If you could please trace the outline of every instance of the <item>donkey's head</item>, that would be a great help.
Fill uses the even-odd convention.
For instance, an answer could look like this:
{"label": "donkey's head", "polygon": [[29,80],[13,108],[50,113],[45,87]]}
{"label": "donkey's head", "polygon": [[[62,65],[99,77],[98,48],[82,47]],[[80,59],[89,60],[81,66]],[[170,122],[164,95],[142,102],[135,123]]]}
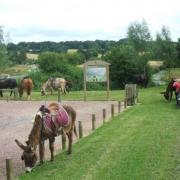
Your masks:
{"label": "donkey's head", "polygon": [[160,94],[163,94],[165,99],[168,100],[169,100],[170,97],[169,92],[160,92]]}
{"label": "donkey's head", "polygon": [[41,95],[44,96],[45,95],[46,87],[46,83],[44,83],[41,88]]}
{"label": "donkey's head", "polygon": [[23,150],[23,154],[22,154],[21,158],[24,162],[25,164],[25,168],[26,172],[31,172],[32,168],[35,166],[37,159],[37,155],[34,149],[30,146],[28,142],[25,143],[28,145],[24,145],[17,140],[15,140],[16,144]]}

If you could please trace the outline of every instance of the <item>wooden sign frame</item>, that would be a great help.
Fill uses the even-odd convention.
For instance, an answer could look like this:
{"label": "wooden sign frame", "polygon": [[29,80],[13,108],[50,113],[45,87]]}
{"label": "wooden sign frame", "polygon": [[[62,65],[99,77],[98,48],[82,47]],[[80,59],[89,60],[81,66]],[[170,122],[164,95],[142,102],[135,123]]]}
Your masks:
{"label": "wooden sign frame", "polygon": [[[103,82],[106,82],[107,88],[107,100],[109,100],[109,65],[111,64],[104,61],[100,60],[91,60],[93,61],[88,61],[84,63],[84,101],[88,100],[87,99],[87,85],[86,83],[90,81],[87,81],[87,73],[88,67],[89,67],[100,68],[98,67],[106,68],[106,80]],[[99,81],[94,81],[97,82],[101,82]]]}

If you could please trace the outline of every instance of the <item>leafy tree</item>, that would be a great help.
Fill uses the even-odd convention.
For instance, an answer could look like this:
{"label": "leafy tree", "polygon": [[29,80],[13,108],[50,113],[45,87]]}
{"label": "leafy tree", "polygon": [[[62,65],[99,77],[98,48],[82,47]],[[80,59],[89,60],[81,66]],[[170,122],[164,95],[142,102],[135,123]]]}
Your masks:
{"label": "leafy tree", "polygon": [[170,35],[170,31],[168,27],[163,26],[161,30],[161,32],[156,34],[156,38],[154,50],[155,56],[156,58],[164,61],[165,67],[170,68],[175,67],[177,62],[177,55],[175,46],[171,39]]}
{"label": "leafy tree", "polygon": [[66,62],[64,54],[62,54],[51,52],[46,52],[41,54],[40,54],[38,62],[39,66],[40,69],[44,72],[50,73],[54,72],[58,72],[59,71],[63,73],[65,70],[67,66],[67,60]]}
{"label": "leafy tree", "polygon": [[113,48],[105,57],[106,60],[110,62],[110,73],[111,87],[114,88],[124,88],[124,85],[133,81],[133,77],[135,73],[136,74],[138,67],[137,69],[136,63],[138,58],[138,54],[137,53],[133,47],[129,45],[120,45],[120,46]]}
{"label": "leafy tree", "polygon": [[9,64],[7,52],[7,50],[4,40],[4,34],[2,26],[0,26],[0,68],[1,70],[8,66]]}
{"label": "leafy tree", "polygon": [[69,53],[65,54],[65,58],[66,58],[68,63],[74,65],[78,65],[84,63],[85,58],[83,54],[79,52],[74,52],[76,53]]}
{"label": "leafy tree", "polygon": [[134,22],[128,27],[128,31],[127,33],[129,41],[130,44],[134,47],[137,52],[143,52],[147,51],[148,47],[148,41],[152,40],[151,39],[151,35],[147,24],[144,19],[142,22]]}
{"label": "leafy tree", "polygon": [[177,60],[177,65],[180,66],[180,38],[178,38],[178,41],[176,47],[177,54],[178,62]]}
{"label": "leafy tree", "polygon": [[[52,77],[63,77],[66,79],[71,81],[73,85],[73,90],[78,90],[82,89],[83,79],[83,73],[82,69],[77,67],[72,64],[69,64],[65,54],[64,53],[46,52],[40,54],[38,62],[40,70],[41,70],[42,76],[47,78],[51,76]],[[37,77],[35,73],[33,76],[36,77]],[[46,78],[42,78],[44,79]]]}
{"label": "leafy tree", "polygon": [[13,64],[23,64],[27,62],[26,54],[25,50],[21,49],[18,50],[17,48],[18,47],[13,44],[13,43],[9,43],[7,46],[7,48],[9,59]]}

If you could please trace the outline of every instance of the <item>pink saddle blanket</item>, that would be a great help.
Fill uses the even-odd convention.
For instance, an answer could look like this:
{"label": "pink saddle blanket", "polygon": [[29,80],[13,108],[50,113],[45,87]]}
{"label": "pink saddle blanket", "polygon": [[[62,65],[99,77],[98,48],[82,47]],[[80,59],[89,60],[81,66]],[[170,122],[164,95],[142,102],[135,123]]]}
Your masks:
{"label": "pink saddle blanket", "polygon": [[45,128],[46,128],[51,131],[52,131],[52,124],[54,124],[57,129],[61,127],[64,127],[68,125],[69,123],[69,116],[65,109],[62,107],[60,107],[57,111],[56,110],[54,114],[52,114],[46,113],[44,117],[43,115],[43,120]]}

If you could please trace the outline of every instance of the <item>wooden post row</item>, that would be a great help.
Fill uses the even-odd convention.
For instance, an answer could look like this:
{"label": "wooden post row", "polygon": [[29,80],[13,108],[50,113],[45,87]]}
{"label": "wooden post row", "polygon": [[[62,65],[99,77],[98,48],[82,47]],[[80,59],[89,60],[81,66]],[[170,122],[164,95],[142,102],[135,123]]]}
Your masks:
{"label": "wooden post row", "polygon": [[103,109],[103,123],[105,123],[106,115],[106,109]]}
{"label": "wooden post row", "polygon": [[118,113],[122,112],[121,111],[121,101],[118,101]]}
{"label": "wooden post row", "polygon": [[114,104],[111,104],[111,116],[113,119],[114,115]]}
{"label": "wooden post row", "polygon": [[78,121],[78,125],[79,133],[79,138],[82,138],[83,136],[83,131],[82,122],[80,121]]}
{"label": "wooden post row", "polygon": [[96,127],[95,128],[96,121],[95,114],[92,114],[92,129],[93,131]]}
{"label": "wooden post row", "polygon": [[62,149],[65,150],[66,148],[66,135],[64,133],[62,136]]}
{"label": "wooden post row", "polygon": [[12,180],[13,179],[13,175],[12,171],[13,167],[12,164],[12,160],[10,159],[6,159],[6,170],[7,174],[6,172],[7,178],[7,180]]}

